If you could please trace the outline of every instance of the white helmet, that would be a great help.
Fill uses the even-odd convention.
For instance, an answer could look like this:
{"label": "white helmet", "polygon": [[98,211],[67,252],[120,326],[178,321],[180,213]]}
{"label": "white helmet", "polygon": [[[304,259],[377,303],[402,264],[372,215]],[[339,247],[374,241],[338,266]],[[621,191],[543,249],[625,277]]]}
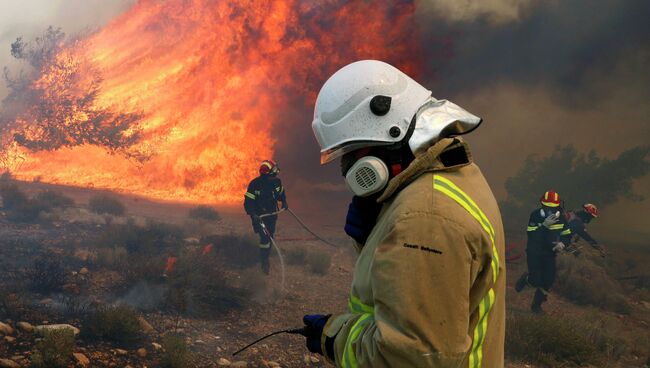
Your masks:
{"label": "white helmet", "polygon": [[349,152],[366,147],[391,144],[403,140],[417,111],[431,97],[431,92],[396,68],[384,62],[373,60],[363,60],[348,65],[340,69],[326,81],[319,93],[316,102],[312,127],[321,149],[321,165],[329,162]]}

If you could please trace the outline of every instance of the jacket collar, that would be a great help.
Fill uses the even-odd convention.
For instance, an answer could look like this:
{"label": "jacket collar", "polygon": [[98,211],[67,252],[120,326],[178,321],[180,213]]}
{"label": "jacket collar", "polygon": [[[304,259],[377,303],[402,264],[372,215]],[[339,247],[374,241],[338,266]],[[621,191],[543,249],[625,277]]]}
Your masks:
{"label": "jacket collar", "polygon": [[384,202],[408,184],[426,172],[450,170],[468,165],[473,162],[471,153],[467,144],[460,137],[454,138],[445,138],[439,141],[422,154],[416,157],[406,169],[396,176],[391,179],[381,195],[377,200],[378,203]]}

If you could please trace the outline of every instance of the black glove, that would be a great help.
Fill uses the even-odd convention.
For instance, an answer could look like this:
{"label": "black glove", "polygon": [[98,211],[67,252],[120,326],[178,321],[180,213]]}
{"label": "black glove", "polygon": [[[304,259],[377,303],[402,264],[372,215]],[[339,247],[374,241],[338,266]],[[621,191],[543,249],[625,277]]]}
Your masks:
{"label": "black glove", "polygon": [[361,244],[365,244],[367,239],[375,225],[377,217],[383,205],[376,202],[376,196],[362,197],[354,196],[349,206],[344,231],[351,237]]}
{"label": "black glove", "polygon": [[306,327],[306,346],[310,352],[319,354],[324,355],[321,346],[321,340],[323,333],[324,327],[331,315],[323,315],[315,314],[313,315],[306,315],[303,317],[303,321]]}

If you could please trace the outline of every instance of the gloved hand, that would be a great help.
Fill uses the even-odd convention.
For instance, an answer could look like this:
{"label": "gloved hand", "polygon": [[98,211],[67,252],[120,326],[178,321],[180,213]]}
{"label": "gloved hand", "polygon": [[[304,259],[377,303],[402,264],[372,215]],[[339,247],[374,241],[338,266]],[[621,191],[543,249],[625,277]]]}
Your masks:
{"label": "gloved hand", "polygon": [[548,228],[559,221],[559,212],[555,212],[557,213],[553,213],[546,217],[542,224],[544,227]]}
{"label": "gloved hand", "polygon": [[347,234],[361,244],[365,244],[367,239],[375,225],[377,217],[383,205],[376,202],[376,196],[362,197],[354,196],[350,204],[346,218],[346,223],[344,229]]}
{"label": "gloved hand", "polygon": [[306,346],[310,352],[319,354],[324,355],[321,347],[321,338],[323,334],[323,329],[326,323],[331,315],[324,315],[316,314],[314,315],[306,315],[303,317],[303,321],[306,327]]}
{"label": "gloved hand", "polygon": [[555,252],[558,252],[563,250],[567,247],[561,242],[556,242],[553,248],[551,249]]}

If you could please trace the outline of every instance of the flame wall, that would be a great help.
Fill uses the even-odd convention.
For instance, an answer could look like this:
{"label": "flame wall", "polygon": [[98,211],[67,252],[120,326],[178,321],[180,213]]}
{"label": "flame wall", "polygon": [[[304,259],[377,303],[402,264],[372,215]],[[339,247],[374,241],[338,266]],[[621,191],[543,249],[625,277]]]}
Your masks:
{"label": "flame wall", "polygon": [[[49,151],[31,151],[14,144],[21,159],[15,162],[14,172],[18,178],[31,179],[37,176],[46,182],[114,189],[162,199],[230,204],[240,202],[247,183],[256,173],[260,160],[273,157],[274,145],[286,143],[271,134],[289,100],[302,99],[306,105],[312,104],[323,80],[341,66],[358,59],[371,58],[388,60],[413,74],[419,69],[418,61],[408,59],[418,54],[417,32],[412,25],[414,6],[408,2],[270,1],[145,0],[139,2],[95,34],[74,44],[66,51],[91,64],[103,74],[100,91],[94,103],[100,108],[122,113],[134,113],[143,116],[132,127],[141,131],[141,138],[133,149],[147,154],[147,160],[138,161],[121,154],[111,153],[103,147],[86,144]],[[295,116],[295,124],[310,124],[311,116]]]}

